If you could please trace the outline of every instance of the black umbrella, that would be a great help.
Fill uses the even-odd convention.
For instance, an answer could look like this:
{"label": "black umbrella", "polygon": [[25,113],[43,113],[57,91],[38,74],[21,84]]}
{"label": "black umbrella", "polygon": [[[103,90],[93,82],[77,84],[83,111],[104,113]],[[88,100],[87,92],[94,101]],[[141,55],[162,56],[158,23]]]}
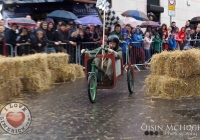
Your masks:
{"label": "black umbrella", "polygon": [[190,23],[200,23],[200,16],[196,17],[195,17],[190,20]]}
{"label": "black umbrella", "polygon": [[47,15],[48,18],[50,18],[58,20],[66,21],[70,21],[78,19],[78,17],[72,13],[68,11],[62,10],[57,10],[55,11],[54,11]]}

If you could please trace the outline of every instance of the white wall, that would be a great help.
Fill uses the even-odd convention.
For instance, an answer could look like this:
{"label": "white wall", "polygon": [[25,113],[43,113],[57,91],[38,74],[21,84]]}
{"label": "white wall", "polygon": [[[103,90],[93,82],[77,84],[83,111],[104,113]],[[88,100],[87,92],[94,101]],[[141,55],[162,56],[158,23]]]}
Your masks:
{"label": "white wall", "polygon": [[[172,21],[175,21],[178,27],[180,27],[184,26],[186,21],[196,16],[200,16],[200,0],[189,0],[190,2],[191,3],[190,6],[187,6],[187,2],[188,0],[176,0],[176,16],[174,17],[172,17]],[[121,13],[127,10],[139,10],[145,13],[147,12],[147,0],[112,0],[112,6],[115,11],[119,17],[123,19],[124,17],[121,16]],[[160,6],[164,7],[164,13],[161,13],[161,18],[160,16],[161,23],[166,23],[169,27],[170,23],[170,19],[168,15],[168,0],[160,0]]]}

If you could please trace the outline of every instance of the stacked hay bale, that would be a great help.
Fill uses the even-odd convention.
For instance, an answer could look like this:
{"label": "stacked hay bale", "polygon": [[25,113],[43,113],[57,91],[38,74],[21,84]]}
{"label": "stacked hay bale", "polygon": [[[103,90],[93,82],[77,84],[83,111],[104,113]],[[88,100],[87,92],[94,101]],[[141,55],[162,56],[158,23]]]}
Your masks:
{"label": "stacked hay bale", "polygon": [[82,66],[75,64],[70,64],[68,63],[69,59],[69,55],[65,53],[60,53],[56,54],[37,54],[19,57],[10,58],[6,57],[0,56],[0,67],[1,65],[0,74],[0,100],[6,100],[15,95],[18,95],[22,90],[25,91],[40,91],[46,89],[48,89],[52,83],[57,82],[64,82],[73,81],[77,78],[81,78],[84,77]]}
{"label": "stacked hay bale", "polygon": [[51,73],[49,69],[48,70],[47,58],[47,54],[36,54],[34,55],[30,55],[21,57],[23,72],[24,73],[20,73],[21,80],[23,85],[23,90],[26,91],[38,91],[46,89],[50,87],[51,81]]}
{"label": "stacked hay bale", "polygon": [[195,96],[199,96],[200,94],[200,50],[194,49],[190,49],[192,50],[185,51],[181,51],[165,52],[165,51],[160,54],[157,54],[152,57],[151,65],[151,69],[152,73],[146,78],[145,83],[148,89],[148,93],[147,94],[154,97],[163,98],[169,98],[167,99],[185,97]]}
{"label": "stacked hay bale", "polygon": [[21,70],[21,60],[20,62],[18,58],[5,58],[1,57],[0,62],[0,68],[1,66],[0,73],[0,91],[1,95],[0,96],[0,100],[6,100],[12,97],[20,94],[22,89],[22,85],[19,76],[18,78],[18,74]]}
{"label": "stacked hay bale", "polygon": [[48,54],[48,67],[50,70],[52,75],[52,79],[51,80],[53,83],[58,82],[66,82],[73,81],[77,78],[81,78],[85,76],[84,75],[83,71],[82,66],[75,64],[70,64],[68,63],[69,59],[69,55],[65,53],[58,53],[56,54]]}

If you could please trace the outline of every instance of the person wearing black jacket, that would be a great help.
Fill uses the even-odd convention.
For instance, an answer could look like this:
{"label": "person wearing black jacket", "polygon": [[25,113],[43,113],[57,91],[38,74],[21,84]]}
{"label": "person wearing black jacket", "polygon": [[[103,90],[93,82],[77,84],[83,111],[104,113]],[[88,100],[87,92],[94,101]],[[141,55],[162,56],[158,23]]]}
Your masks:
{"label": "person wearing black jacket", "polygon": [[45,42],[49,44],[53,44],[57,45],[61,44],[59,42],[53,41],[48,40],[46,33],[48,25],[47,22],[44,21],[43,23],[42,21],[39,28],[37,28],[36,33],[36,35],[38,31],[44,32],[43,33],[43,39],[45,39]]}
{"label": "person wearing black jacket", "polygon": [[24,54],[28,55],[30,50],[30,43],[29,45],[31,38],[30,40],[30,36],[28,34],[28,30],[25,28],[21,28],[23,29],[20,29],[19,35],[18,35],[16,40],[17,42],[16,46],[18,46],[17,51],[19,56],[22,56]]}
{"label": "person wearing black jacket", "polygon": [[[49,22],[48,25],[46,32],[46,37],[47,35],[48,40],[53,41],[57,41],[58,39],[57,40],[57,35],[55,30],[54,23],[53,22]],[[55,53],[56,52],[54,46],[50,45],[48,46],[47,47],[47,53]]]}

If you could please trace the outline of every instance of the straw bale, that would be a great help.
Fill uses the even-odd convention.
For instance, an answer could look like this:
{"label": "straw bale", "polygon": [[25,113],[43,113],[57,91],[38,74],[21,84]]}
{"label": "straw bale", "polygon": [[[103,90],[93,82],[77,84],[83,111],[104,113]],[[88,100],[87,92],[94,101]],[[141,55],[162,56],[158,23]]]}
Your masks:
{"label": "straw bale", "polygon": [[81,78],[85,77],[85,72],[84,74],[83,67],[81,65],[75,64],[68,64],[72,67],[75,67],[75,72],[76,78]]}
{"label": "straw bale", "polygon": [[193,76],[185,78],[176,78],[170,77],[166,75],[156,75],[152,74],[147,77],[145,81],[145,84],[148,90],[148,91],[147,95],[158,98],[166,98],[168,99],[186,97],[195,96],[199,96],[200,94],[200,76]]}
{"label": "straw bale", "polygon": [[162,53],[153,55],[152,59],[151,60],[151,71],[155,74],[159,75],[163,75],[165,72],[165,63],[169,57],[170,52],[164,51]]}
{"label": "straw bale", "polygon": [[69,60],[69,55],[65,53],[51,53],[53,54],[48,54],[47,58],[48,66],[49,69],[55,69],[60,68],[64,65],[68,64]]}
{"label": "straw bale", "polygon": [[75,67],[73,67],[69,65],[63,65],[62,67],[55,69],[51,69],[52,78],[52,82],[66,82],[75,81],[76,77],[75,71]]}
{"label": "straw bale", "polygon": [[51,71],[47,69],[46,71],[41,71],[35,74],[30,76],[31,77],[25,77],[21,78],[22,83],[23,87],[23,91],[39,91],[50,88],[50,84],[52,84],[51,79]]}
{"label": "straw bale", "polygon": [[0,100],[4,101],[16,96],[20,94],[22,89],[22,85],[20,79],[15,77],[11,77],[13,78],[7,79],[7,81],[2,84],[0,84]]}

